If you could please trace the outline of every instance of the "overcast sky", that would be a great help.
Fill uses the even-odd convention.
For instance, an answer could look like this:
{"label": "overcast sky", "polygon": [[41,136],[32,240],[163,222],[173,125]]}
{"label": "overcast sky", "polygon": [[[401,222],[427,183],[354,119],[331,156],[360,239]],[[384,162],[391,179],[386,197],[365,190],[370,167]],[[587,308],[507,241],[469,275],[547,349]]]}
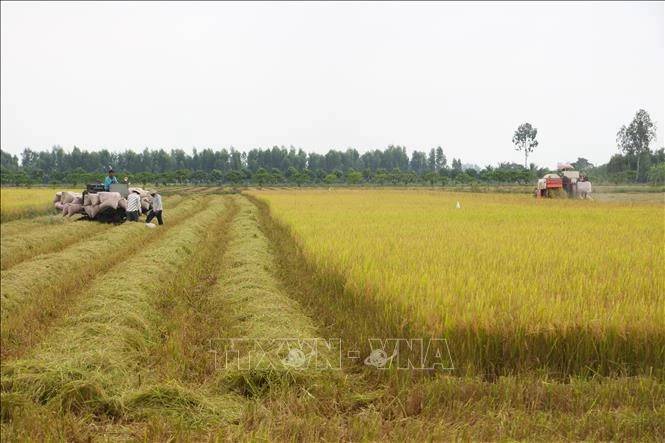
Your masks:
{"label": "overcast sky", "polygon": [[397,2],[190,3],[160,2],[39,3],[1,2],[1,148],[17,155],[26,147],[39,151],[59,144],[69,151],[73,148],[117,150],[230,148],[245,150],[283,145],[324,153],[330,148],[383,149],[390,144],[406,146],[408,152],[442,146],[447,156],[483,166],[501,161],[524,161],[510,141],[516,127],[527,120],[537,128],[540,145],[529,159],[544,167],[583,156],[595,163],[605,163],[617,150],[614,136],[621,125],[629,123],[639,107],[647,110],[658,127],[656,147],[664,146],[664,7],[662,2],[469,3]]}

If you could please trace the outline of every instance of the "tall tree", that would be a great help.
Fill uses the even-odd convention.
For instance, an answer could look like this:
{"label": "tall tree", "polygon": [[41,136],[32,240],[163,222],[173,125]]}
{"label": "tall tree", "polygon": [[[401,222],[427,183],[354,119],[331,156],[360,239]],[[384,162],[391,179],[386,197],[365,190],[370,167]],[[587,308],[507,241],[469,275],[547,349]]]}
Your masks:
{"label": "tall tree", "polygon": [[410,162],[410,169],[418,174],[424,173],[427,169],[427,156],[425,152],[419,151],[415,150],[417,151],[413,151]]}
{"label": "tall tree", "polygon": [[655,125],[651,120],[647,111],[640,109],[636,113],[632,121],[627,127],[624,124],[617,133],[617,147],[626,154],[636,157],[637,161],[636,182],[640,177],[640,158],[642,154],[649,151],[649,144],[656,139],[656,129]]}
{"label": "tall tree", "polygon": [[428,169],[433,172],[436,168],[436,162],[435,158],[436,158],[435,150],[436,149],[432,148],[429,153],[428,158]]}
{"label": "tall tree", "polygon": [[447,161],[446,157],[443,152],[443,150],[441,146],[436,147],[435,162],[435,167],[437,171],[444,169],[446,167]]}
{"label": "tall tree", "polygon": [[588,159],[582,157],[578,157],[577,161],[571,163],[571,165],[575,167],[576,170],[581,171],[594,167],[594,165],[587,160]]}
{"label": "tall tree", "polygon": [[527,122],[520,125],[515,132],[512,141],[517,151],[524,151],[525,160],[524,167],[528,170],[528,155],[538,146],[538,142],[536,139],[537,133],[537,129]]}
{"label": "tall tree", "polygon": [[0,165],[3,169],[12,170],[18,170],[19,166],[18,163],[18,159],[16,156],[4,151],[0,151]]}

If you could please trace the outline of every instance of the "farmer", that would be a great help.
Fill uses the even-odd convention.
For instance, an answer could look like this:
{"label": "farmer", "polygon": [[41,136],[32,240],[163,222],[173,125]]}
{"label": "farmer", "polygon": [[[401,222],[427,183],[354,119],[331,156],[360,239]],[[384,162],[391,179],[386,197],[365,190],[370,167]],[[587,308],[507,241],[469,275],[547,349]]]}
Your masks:
{"label": "farmer", "polygon": [[141,209],[141,204],[140,193],[134,189],[127,198],[127,207],[126,212],[128,221],[138,222]]}
{"label": "farmer", "polygon": [[146,219],[146,223],[150,223],[153,218],[156,217],[159,225],[163,225],[162,214],[162,209],[163,211],[161,196],[156,192],[151,192],[150,194],[152,197],[152,208]]}
{"label": "farmer", "polygon": [[105,179],[104,187],[107,192],[110,190],[110,185],[116,183],[118,183],[117,179],[114,174],[114,170],[109,168],[108,175]]}

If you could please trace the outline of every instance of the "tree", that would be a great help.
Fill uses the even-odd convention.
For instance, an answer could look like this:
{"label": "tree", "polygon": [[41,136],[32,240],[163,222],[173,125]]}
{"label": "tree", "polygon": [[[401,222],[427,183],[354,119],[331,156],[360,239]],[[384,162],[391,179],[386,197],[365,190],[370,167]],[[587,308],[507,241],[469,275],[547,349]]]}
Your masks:
{"label": "tree", "polygon": [[443,171],[440,171],[438,174],[438,180],[440,183],[443,188],[448,182],[448,178]]}
{"label": "tree", "polygon": [[137,181],[143,184],[143,187],[146,187],[148,182],[150,182],[155,179],[154,178],[152,173],[148,172],[140,172],[142,173],[134,174],[133,176],[136,180]]}
{"label": "tree", "polygon": [[637,157],[636,174],[636,182],[640,177],[640,158],[642,154],[649,151],[649,144],[656,139],[656,129],[655,125],[651,120],[647,111],[640,109],[636,113],[632,121],[627,127],[623,125],[618,132],[616,140],[618,148],[626,154]]}
{"label": "tree", "polygon": [[66,175],[66,180],[67,180],[71,183],[73,187],[76,187],[80,182],[84,181],[84,176],[85,172],[82,167],[77,167],[77,168],[70,172]]}
{"label": "tree", "polygon": [[327,173],[323,168],[317,168],[314,174],[316,182],[323,182]]}
{"label": "tree", "polygon": [[39,184],[43,183],[45,173],[41,168],[37,168],[30,171],[29,174],[34,181]]}
{"label": "tree", "polygon": [[326,175],[324,179],[325,183],[331,185],[337,182],[338,176],[332,173],[331,173],[327,175]]}
{"label": "tree", "polygon": [[517,151],[524,151],[525,160],[524,167],[528,170],[528,155],[538,146],[538,142],[536,139],[537,133],[537,129],[533,128],[531,124],[527,122],[520,125],[515,132],[512,141]]}
{"label": "tree", "polygon": [[192,171],[188,169],[178,169],[174,174],[175,179],[177,180],[178,184],[181,184],[186,181],[191,177],[192,173]]}
{"label": "tree", "polygon": [[434,185],[438,180],[439,175],[435,172],[431,171],[424,174],[423,178],[433,187]]}
{"label": "tree", "polygon": [[287,179],[289,179],[289,181],[295,181],[294,178],[298,175],[298,171],[294,166],[290,166],[287,171],[286,174]]}
{"label": "tree", "polygon": [[304,170],[299,171],[290,178],[296,183],[298,187],[301,187],[303,183],[309,180],[310,176],[307,169],[302,169]]}
{"label": "tree", "polygon": [[255,181],[258,183],[259,187],[263,187],[263,186],[266,182],[270,180],[270,174],[262,167],[258,169],[258,170],[254,176]]}
{"label": "tree", "polygon": [[210,174],[210,178],[216,183],[220,183],[223,177],[223,173],[221,170],[217,169],[213,169]]}
{"label": "tree", "polygon": [[272,168],[270,175],[270,181],[273,183],[278,183],[282,181],[283,181],[282,173],[281,173],[280,169],[276,168]]}
{"label": "tree", "polygon": [[233,169],[235,170],[231,170],[226,176],[226,179],[231,182],[234,186],[238,184],[238,183],[242,178],[242,174],[240,171]]}
{"label": "tree", "polygon": [[636,177],[635,171],[631,170],[620,171],[622,172],[609,173],[608,178],[617,185],[620,183],[625,183],[635,181]]}
{"label": "tree", "polygon": [[401,171],[399,167],[394,167],[390,174],[390,178],[393,184],[393,185],[397,185],[401,179]]}
{"label": "tree", "polygon": [[289,182],[295,183],[300,187],[303,182],[307,180],[308,176],[305,172],[298,171],[294,166],[290,166],[287,171],[286,175]]}
{"label": "tree", "polygon": [[205,171],[196,169],[192,174],[192,180],[193,180],[200,184],[206,182],[208,178],[208,174]]}
{"label": "tree", "polygon": [[594,165],[587,160],[588,159],[579,156],[576,162],[572,162],[571,164],[575,169],[579,171],[583,171],[594,167]]}
{"label": "tree", "polygon": [[427,169],[427,155],[425,152],[417,151],[413,151],[410,162],[410,169],[418,174],[423,174]]}
{"label": "tree", "polygon": [[654,185],[663,184],[665,183],[665,163],[661,163],[657,165],[650,168],[647,175],[649,182],[653,183]]}
{"label": "tree", "polygon": [[470,183],[474,181],[474,178],[470,175],[465,172],[460,172],[460,173],[456,175],[455,180],[460,183],[462,184],[466,184]]}
{"label": "tree", "polygon": [[437,171],[441,170],[445,168],[447,163],[446,157],[443,152],[443,150],[441,146],[440,146],[436,148],[435,161],[435,168]]}
{"label": "tree", "polygon": [[30,184],[31,180],[24,170],[19,170],[18,172],[14,173],[12,179],[13,177],[14,185],[18,186],[22,184]]}
{"label": "tree", "polygon": [[410,184],[410,183],[414,183],[417,179],[418,178],[415,172],[411,171],[406,171],[401,174],[400,179],[404,184],[406,186]]}
{"label": "tree", "polygon": [[363,176],[362,172],[356,171],[352,168],[351,167],[347,173],[347,182],[352,185],[354,185],[358,183],[362,180]]}
{"label": "tree", "polygon": [[0,150],[0,166],[5,170],[16,171],[19,167],[18,162],[18,158],[14,155],[13,157],[11,154],[4,151]]}
{"label": "tree", "polygon": [[427,161],[428,169],[433,172],[436,168],[436,152],[434,148],[432,148],[429,153]]}
{"label": "tree", "polygon": [[252,171],[247,167],[243,167],[240,172],[242,177],[242,180],[245,180],[246,185],[251,179],[252,177]]}
{"label": "tree", "polygon": [[386,181],[390,178],[388,172],[383,168],[379,168],[373,178],[373,180],[377,183],[382,186],[385,182]]}

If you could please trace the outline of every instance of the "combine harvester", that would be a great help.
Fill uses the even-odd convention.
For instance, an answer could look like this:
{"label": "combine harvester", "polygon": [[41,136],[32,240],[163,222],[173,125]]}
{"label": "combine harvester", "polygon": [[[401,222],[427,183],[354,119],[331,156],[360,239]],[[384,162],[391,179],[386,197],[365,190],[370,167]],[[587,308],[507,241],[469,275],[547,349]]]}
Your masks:
{"label": "combine harvester", "polygon": [[137,191],[141,198],[141,212],[145,214],[150,210],[152,202],[151,192],[138,188],[131,188],[124,183],[111,184],[109,191],[105,191],[104,184],[100,183],[88,184],[83,193],[65,192],[57,192],[54,198],[55,208],[61,211],[64,217],[79,214],[83,216],[79,220],[85,219],[111,223],[123,223],[126,219],[127,197],[130,192]]}
{"label": "combine harvester", "polygon": [[573,199],[591,199],[592,188],[591,184],[585,176],[580,175],[579,171],[575,171],[572,165],[559,163],[557,167],[558,173],[551,173],[538,180],[536,191],[536,198],[563,198],[567,197]]}

